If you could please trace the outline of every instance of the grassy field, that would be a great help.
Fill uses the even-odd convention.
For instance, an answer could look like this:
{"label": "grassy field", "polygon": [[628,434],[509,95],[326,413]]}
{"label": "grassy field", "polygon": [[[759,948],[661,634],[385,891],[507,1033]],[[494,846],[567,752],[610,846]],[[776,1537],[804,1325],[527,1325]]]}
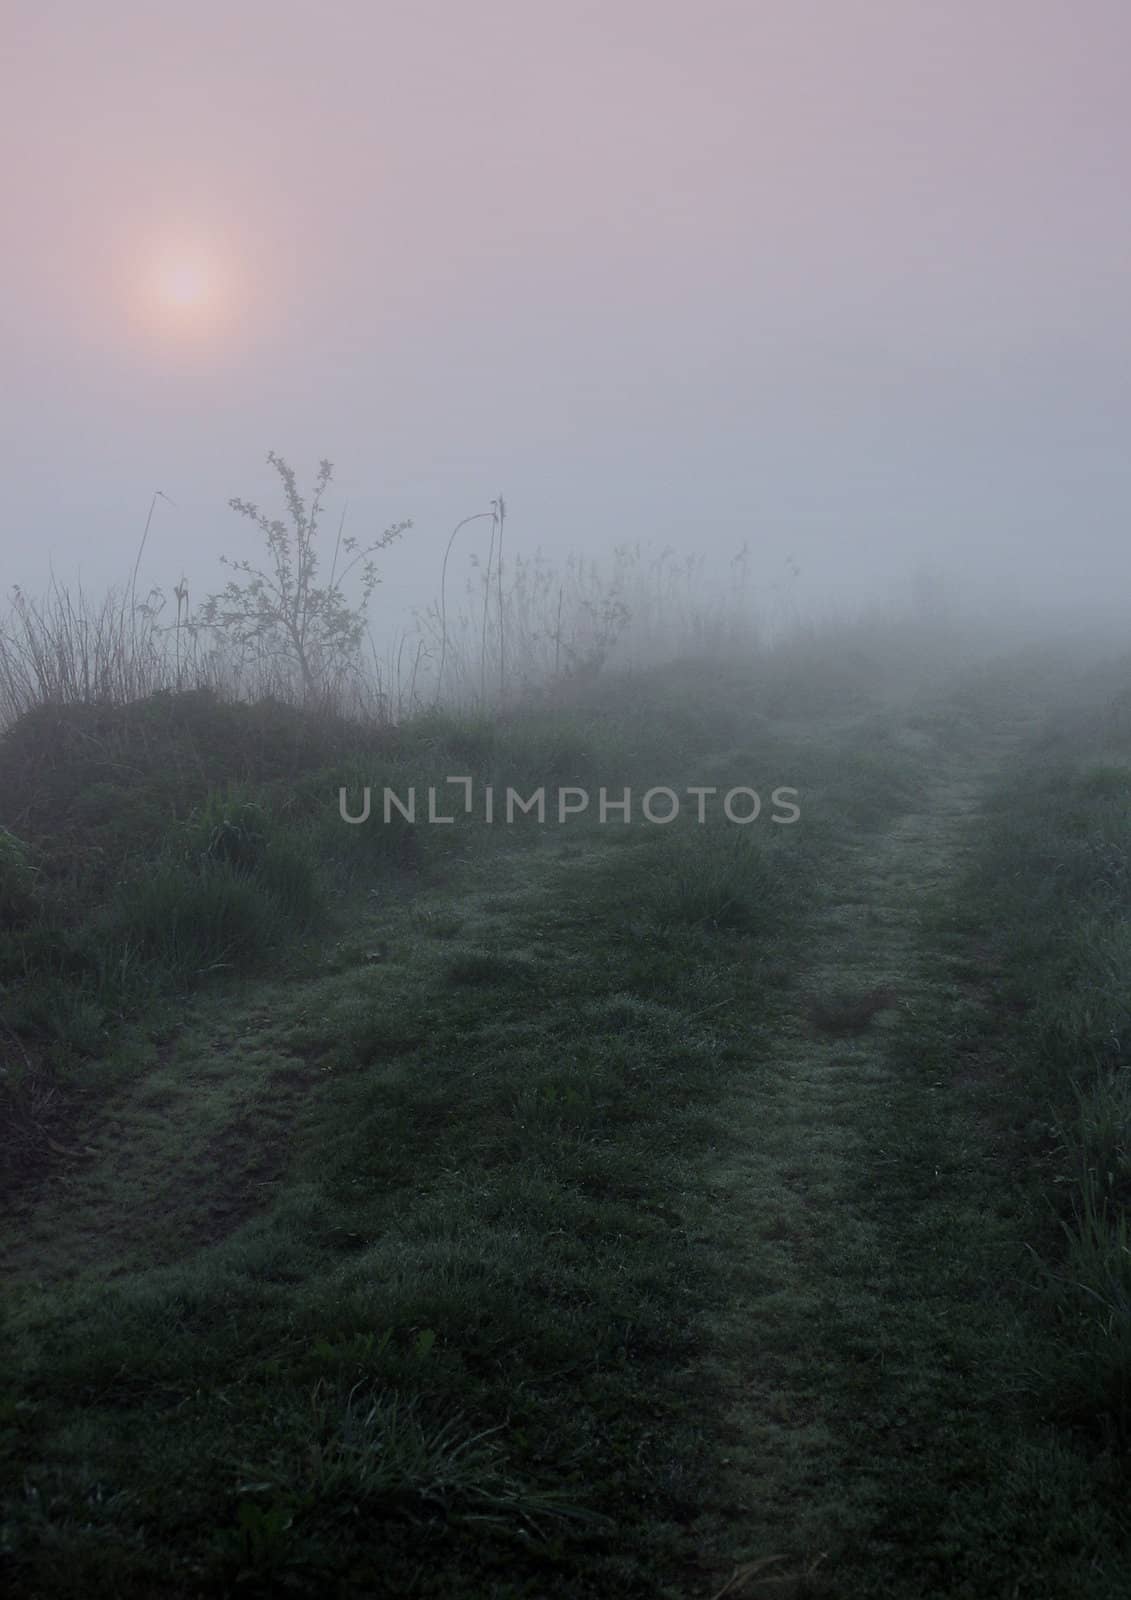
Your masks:
{"label": "grassy field", "polygon": [[[1131,733],[1122,682],[1020,657],[914,690],[843,670],[834,657],[809,673],[709,660],[607,681],[587,698],[492,719],[435,715],[374,731],[196,695],[161,695],[115,710],[32,711],[7,732],[0,769],[0,1057],[4,1062],[3,1569],[20,1596],[581,1596],[1116,1597],[1131,1587],[1126,1501],[1131,1331],[1126,1071]],[[701,825],[688,800],[675,823],[516,820],[342,823],[338,788],[429,786],[462,773],[481,787],[716,788]],[[726,820],[719,797],[742,785],[760,792],[764,812],[746,827]],[[799,821],[774,823],[771,790],[796,789]]]}

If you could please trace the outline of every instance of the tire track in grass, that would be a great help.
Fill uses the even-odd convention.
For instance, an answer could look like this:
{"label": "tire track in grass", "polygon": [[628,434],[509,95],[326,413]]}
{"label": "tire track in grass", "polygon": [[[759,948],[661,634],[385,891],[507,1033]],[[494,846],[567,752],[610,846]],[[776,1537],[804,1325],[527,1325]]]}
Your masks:
{"label": "tire track in grass", "polygon": [[723,1116],[749,1138],[715,1173],[716,1187],[729,1198],[721,1226],[735,1269],[735,1291],[715,1327],[718,1355],[713,1377],[728,1391],[725,1507],[701,1519],[703,1559],[717,1562],[714,1592],[899,1596],[1053,1594],[1071,1590],[1023,1586],[1051,1560],[1023,1486],[1041,1473],[1045,1443],[1029,1434],[1003,1395],[1002,1357],[1016,1331],[1016,1310],[999,1290],[1016,1272],[1023,1241],[1016,1228],[1016,1209],[949,1067],[954,1054],[940,1021],[963,1000],[933,944],[929,915],[968,855],[979,803],[1020,740],[1018,724],[984,736],[974,751],[937,757],[921,803],[880,832],[843,838],[810,924],[791,1019],[779,1029],[762,1070],[735,1082]]}

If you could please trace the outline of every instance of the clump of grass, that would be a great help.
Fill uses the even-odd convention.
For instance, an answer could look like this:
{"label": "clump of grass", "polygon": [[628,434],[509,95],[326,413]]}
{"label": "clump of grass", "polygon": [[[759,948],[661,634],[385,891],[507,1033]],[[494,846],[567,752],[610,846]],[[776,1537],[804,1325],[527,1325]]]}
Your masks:
{"label": "clump of grass", "polygon": [[1044,1302],[1057,1336],[1053,1357],[1040,1365],[1045,1401],[1056,1414],[1122,1445],[1131,1442],[1131,1244],[1126,1213],[1131,1200],[1131,1093],[1126,1085],[1131,1048],[1131,939],[1126,924],[1131,902],[1131,783],[1127,769],[1097,757],[1086,723],[1085,730],[1058,738],[1056,761],[1049,766],[1043,742],[1038,750],[1039,765],[1027,766],[995,796],[963,894],[964,914],[981,928],[991,959],[998,1026],[1009,1038],[1009,1057],[1024,1064],[1024,1081],[1015,1087],[1033,1111],[1013,1137],[1027,1143],[1058,1228],[1038,1241]]}
{"label": "clump of grass", "polygon": [[419,1395],[405,1395],[397,1391],[375,1392],[363,1383],[355,1384],[343,1399],[335,1385],[322,1379],[311,1397],[313,1446],[296,1479],[317,1501],[385,1516],[398,1514],[415,1521],[456,1519],[474,1523],[519,1524],[535,1530],[551,1520],[606,1522],[560,1492],[539,1490],[508,1468],[500,1425],[474,1430],[459,1412],[440,1418],[429,1416]]}
{"label": "clump of grass", "polygon": [[445,966],[447,980],[453,984],[471,986],[505,984],[524,980],[528,974],[528,965],[516,958],[482,951],[467,951],[450,957]]}
{"label": "clump of grass", "polygon": [[269,834],[268,816],[262,804],[249,793],[238,788],[230,788],[210,794],[190,818],[186,826],[186,848],[190,856],[204,863],[223,864],[238,872],[252,872],[261,865],[267,849]]}
{"label": "clump of grass", "polygon": [[1062,1223],[1063,1247],[1055,1264],[1045,1260],[1043,1276],[1047,1311],[1061,1334],[1057,1348],[1037,1369],[1046,1402],[1061,1421],[1099,1433],[1105,1442],[1123,1451],[1131,1445],[1131,1224],[1125,1204],[1112,1199],[1111,1174],[1082,1169],[1073,1188],[1071,1216]]}
{"label": "clump of grass", "polygon": [[11,926],[26,924],[32,916],[36,903],[36,886],[38,874],[31,849],[6,828],[0,826],[0,924]]}
{"label": "clump of grass", "polygon": [[669,840],[657,841],[655,878],[638,901],[639,909],[662,930],[671,931],[682,927],[746,933],[768,929],[784,904],[786,885],[782,863],[767,848],[735,826],[729,831],[720,828],[685,829]]}
{"label": "clump of grass", "polygon": [[254,883],[220,867],[201,871],[170,865],[133,882],[121,892],[111,924],[120,943],[144,961],[155,963],[177,983],[195,982],[220,969],[242,971],[253,969],[277,940],[278,929],[269,904]]}

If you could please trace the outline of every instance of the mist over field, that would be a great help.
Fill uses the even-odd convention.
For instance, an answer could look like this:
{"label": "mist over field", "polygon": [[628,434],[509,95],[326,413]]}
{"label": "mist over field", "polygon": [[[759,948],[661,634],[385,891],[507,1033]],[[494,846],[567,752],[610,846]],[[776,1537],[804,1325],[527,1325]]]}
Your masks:
{"label": "mist over field", "polygon": [[129,576],[152,491],[163,490],[140,578],[168,590],[184,575],[194,597],[215,588],[217,556],[249,554],[226,502],[269,496],[268,448],[284,454],[306,482],[327,455],[358,535],[411,516],[415,530],[387,557],[373,618],[383,641],[432,599],[449,528],[502,491],[510,500],[513,554],[597,553],[637,539],[708,554],[719,571],[747,543],[760,602],[816,609],[903,598],[916,571],[941,572],[972,603],[1111,614],[1128,588],[1128,355],[1125,61],[1131,22],[1119,0],[796,3],[672,3],[310,4],[86,5],[15,0],[7,12],[3,117],[13,235],[0,318],[5,381],[0,415],[7,465],[3,576],[37,592],[54,572],[96,590]]}
{"label": "mist over field", "polygon": [[0,1272],[0,1586],[19,1600],[384,1600],[749,1600],[1123,1600],[1131,1590],[1131,501],[1130,9],[1115,0],[607,0],[219,1],[9,0],[0,31],[0,130],[7,156],[0,332]]}

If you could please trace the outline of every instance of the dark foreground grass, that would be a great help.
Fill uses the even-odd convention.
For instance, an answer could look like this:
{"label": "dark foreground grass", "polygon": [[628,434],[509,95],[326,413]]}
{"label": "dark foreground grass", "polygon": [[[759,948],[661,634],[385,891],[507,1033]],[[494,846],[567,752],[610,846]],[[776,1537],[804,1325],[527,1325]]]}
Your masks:
{"label": "dark foreground grass", "polygon": [[[705,1309],[731,1290],[732,1263],[708,1242],[702,1159],[734,1137],[712,1110],[727,1075],[759,1071],[776,1004],[763,973],[784,958],[804,879],[789,829],[736,840],[730,827],[680,825],[651,831],[457,830],[406,897],[369,833],[352,835],[353,897],[338,908],[335,946],[285,988],[268,978],[217,976],[184,1013],[97,1067],[107,1087],[86,1086],[53,1180],[22,1203],[6,1248],[3,1561],[21,1595],[341,1594],[530,1595],[683,1594],[696,1557],[688,1532],[715,1479],[710,1386],[701,1369]],[[247,797],[192,812],[182,827],[225,883],[245,884],[271,860],[272,833]],[[180,895],[160,876],[150,883],[152,948],[169,969]],[[556,742],[540,730],[532,757],[574,777],[592,754],[571,730]],[[450,742],[453,730],[432,724],[425,738]]]}
{"label": "dark foreground grass", "polygon": [[[1041,1208],[1012,1141],[997,1123],[972,1123],[970,1071],[989,1072],[986,1039],[971,1039],[942,985],[892,1041],[903,1079],[877,1109],[836,1265],[843,1288],[830,1306],[822,1344],[834,1354],[823,1383],[823,1409],[843,1451],[844,1477],[828,1593],[868,1600],[942,1596],[973,1600],[1010,1596],[1047,1600],[1117,1600],[1131,1581],[1131,1526],[1126,1515],[1130,1479],[1126,1457],[1067,1426],[1058,1381],[1047,1381],[1064,1349],[1034,1299],[1028,1245],[1042,1225]],[[1014,1098],[1011,1119],[1016,1128],[1024,1103]],[[868,1228],[866,1252],[856,1242],[862,1222]]]}
{"label": "dark foreground grass", "polygon": [[[380,920],[388,959],[307,985],[274,1016],[269,1039],[249,1061],[231,1061],[221,1090],[240,1100],[210,1120],[197,1104],[188,1140],[181,1119],[217,1064],[207,1039],[224,1011],[202,1013],[146,1096],[167,1088],[173,1099],[155,1126],[142,1096],[119,1111],[123,1139],[148,1147],[131,1166],[110,1148],[78,1182],[78,1194],[53,1220],[50,1241],[9,1301],[6,1553],[21,1594],[139,1595],[250,1592],[437,1594],[660,1594],[688,1562],[684,1529],[710,1488],[709,1396],[696,1369],[703,1306],[720,1295],[719,1264],[694,1238],[703,1204],[695,1160],[728,1136],[710,1113],[719,1072],[756,1070],[759,1043],[747,1005],[741,1033],[711,1016],[720,988],[749,995],[782,903],[787,864],[757,862],[758,905],[737,936],[693,921],[671,933],[649,916],[594,917],[594,906],[644,901],[665,859],[681,845],[665,838],[602,862],[560,863],[549,848],[490,863],[486,885],[466,884],[459,946],[437,938],[427,904]],[[104,1262],[84,1275],[70,1273],[75,1228],[97,1227]],[[216,1201],[252,1148],[259,1154],[214,1225],[195,1203],[202,1183]],[[135,1274],[107,1277],[114,1244]],[[251,996],[226,1018],[233,1029],[263,997]],[[516,898],[505,912],[488,910],[504,888]]]}
{"label": "dark foreground grass", "polygon": [[473,718],[427,716],[402,729],[370,728],[341,718],[309,716],[287,706],[226,704],[201,690],[118,706],[39,707],[5,731],[0,743],[0,1178],[6,1186],[39,1174],[67,1130],[76,1090],[104,1075],[83,1068],[113,1051],[122,1027],[172,1007],[219,977],[260,974],[291,960],[303,942],[328,936],[336,904],[355,895],[360,881],[395,897],[407,883],[434,876],[463,843],[394,811],[388,821],[357,829],[342,824],[337,797],[374,786],[379,816],[385,787],[403,795],[413,788],[447,797],[446,774],[469,769],[481,782],[501,760],[515,783],[541,771],[543,783],[593,772],[613,745],[603,728],[567,715],[518,717],[504,729]]}
{"label": "dark foreground grass", "polygon": [[1008,784],[997,793],[959,909],[977,938],[981,982],[999,1069],[981,1091],[1015,1163],[1026,1170],[1043,1201],[1032,1240],[1038,1268],[1033,1293],[1054,1335],[1034,1380],[1047,1408],[1065,1425],[1112,1451],[1125,1453],[1131,1445],[1131,1099],[1128,1086],[1131,1030],[1131,742],[1103,706],[1093,715],[1050,727]]}
{"label": "dark foreground grass", "polygon": [[[262,788],[202,797],[176,828],[181,868],[253,885],[289,828],[313,861],[327,919],[319,945],[287,947],[287,976],[226,973],[83,1059],[65,1151],[7,1229],[1,1416],[4,1486],[0,1555],[11,1590],[27,1596],[395,1595],[473,1597],[709,1596],[746,1553],[749,1571],[728,1592],[861,1597],[1118,1596],[1127,1590],[1119,1438],[1101,1426],[1084,1437],[1042,1364],[1064,1344],[1022,1269],[1037,1214],[1018,1124],[1040,1119],[1029,1080],[996,1076],[1027,1010],[973,990],[981,912],[968,897],[906,954],[907,896],[949,865],[898,842],[907,813],[931,805],[951,758],[976,769],[985,728],[964,704],[838,719],[789,735],[714,705],[705,679],[701,724],[691,697],[667,730],[656,706],[536,721],[520,730],[426,718],[399,749],[350,753],[295,777],[288,813]],[[357,783],[471,771],[488,778],[797,785],[802,825],[599,827],[586,817],[559,828],[348,829],[325,813],[327,778]],[[15,843],[6,868],[13,905],[30,905],[33,866]],[[819,947],[823,1010],[810,1016],[806,969]],[[1026,917],[994,900],[1004,952]],[[1045,877],[1024,861],[1002,868],[997,890]],[[895,971],[873,972],[871,944],[887,926]],[[1114,828],[1117,781],[1087,779]]]}

